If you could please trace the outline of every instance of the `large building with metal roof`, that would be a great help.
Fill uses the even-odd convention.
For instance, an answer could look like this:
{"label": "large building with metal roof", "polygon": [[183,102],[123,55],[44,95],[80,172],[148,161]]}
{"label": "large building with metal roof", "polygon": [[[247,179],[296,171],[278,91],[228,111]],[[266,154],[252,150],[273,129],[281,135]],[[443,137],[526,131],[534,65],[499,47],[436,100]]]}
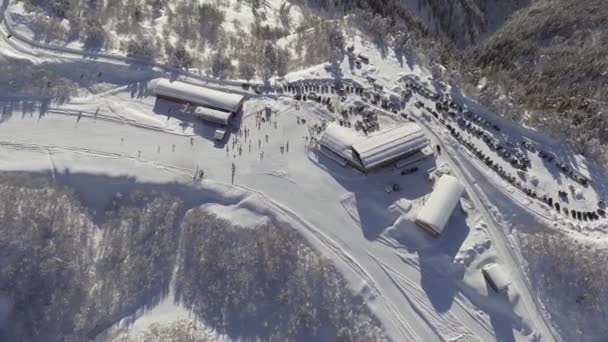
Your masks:
{"label": "large building with metal roof", "polygon": [[364,139],[357,141],[351,146],[357,158],[366,170],[385,165],[421,150],[423,148],[428,145],[428,140],[418,125],[411,123],[398,125],[382,131],[373,134]]}
{"label": "large building with metal roof", "polygon": [[355,131],[346,127],[340,126],[338,123],[334,122],[328,125],[319,139],[319,143],[321,147],[329,150],[350,163],[354,163],[355,161],[352,149],[352,145],[363,138]]}
{"label": "large building with metal roof", "polygon": [[241,111],[244,100],[244,96],[237,94],[222,91],[178,81],[171,82],[167,79],[157,79],[151,83],[153,91],[157,97],[166,98],[170,100],[189,103],[203,107],[197,112],[193,113],[203,119],[220,123],[225,124],[229,121],[232,115]]}
{"label": "large building with metal roof", "polygon": [[434,236],[440,235],[444,230],[449,219],[460,200],[465,188],[463,184],[456,178],[446,174],[439,178],[435,187],[418,214],[415,222],[424,229]]}
{"label": "large building with metal roof", "polygon": [[429,143],[419,126],[413,123],[406,123],[393,126],[385,130],[367,136],[346,127],[341,126],[335,122],[328,125],[319,140],[322,149],[327,149],[344,160],[352,166],[364,172],[367,172],[375,168],[387,165],[413,154],[423,149]]}

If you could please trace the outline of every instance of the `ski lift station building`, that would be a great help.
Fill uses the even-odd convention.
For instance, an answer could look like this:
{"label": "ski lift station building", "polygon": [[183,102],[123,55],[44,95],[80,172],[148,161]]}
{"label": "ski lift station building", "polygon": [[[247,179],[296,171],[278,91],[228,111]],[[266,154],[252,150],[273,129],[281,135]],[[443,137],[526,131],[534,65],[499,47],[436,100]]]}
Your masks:
{"label": "ski lift station building", "polygon": [[244,96],[237,94],[222,91],[178,81],[171,82],[167,79],[157,79],[152,82],[153,93],[158,97],[178,102],[189,103],[198,106],[192,114],[204,120],[224,125],[228,125],[233,116],[241,111],[244,100]]}
{"label": "ski lift station building", "polygon": [[385,166],[411,155],[421,150],[429,144],[428,140],[424,135],[420,127],[414,123],[406,123],[393,126],[385,130],[366,136],[334,122],[327,126],[319,140],[322,150],[329,151],[329,153],[336,155],[347,163],[363,172],[367,172],[378,167]]}
{"label": "ski lift station building", "polygon": [[435,187],[418,214],[415,223],[427,231],[434,236],[438,236],[443,232],[448,221],[458,203],[465,189],[463,184],[456,178],[446,174],[439,178]]}

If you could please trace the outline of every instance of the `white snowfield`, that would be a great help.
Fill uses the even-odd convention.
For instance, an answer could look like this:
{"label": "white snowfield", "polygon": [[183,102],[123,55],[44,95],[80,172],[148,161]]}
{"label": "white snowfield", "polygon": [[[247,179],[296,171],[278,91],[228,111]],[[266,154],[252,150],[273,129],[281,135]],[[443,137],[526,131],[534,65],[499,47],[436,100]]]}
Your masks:
{"label": "white snowfield", "polygon": [[[608,228],[605,221],[583,222],[559,215],[543,202],[531,200],[496,174],[451,136],[444,125],[413,105],[419,100],[432,108],[434,103],[415,94],[404,111],[419,124],[425,140],[441,147],[442,153],[416,163],[419,171],[402,177],[399,169],[385,168],[364,176],[322,155],[311,141],[311,127],[333,116],[316,102],[298,102],[287,96],[254,97],[244,102],[239,131],[228,132],[227,143],[218,145],[213,138],[215,127],[185,115],[169,115],[179,112],[179,105],[155,97],[151,91],[134,94],[127,80],[99,85],[102,90],[94,93],[83,89],[83,95],[64,104],[30,110],[18,105],[6,105],[0,121],[0,170],[48,172],[58,180],[79,187],[69,175],[84,173],[121,177],[142,182],[178,182],[192,185],[218,214],[242,224],[254,224],[270,217],[296,228],[346,276],[351,289],[369,305],[394,341],[557,341],[561,340],[523,272],[524,262],[509,231],[522,215],[559,229],[591,238],[606,239]],[[386,89],[396,89],[403,75],[412,74],[426,82],[430,75],[414,63],[400,65],[393,57],[384,58],[376,48],[359,37],[353,37],[354,50],[369,57],[371,64],[351,71],[346,60],[342,65],[345,77],[367,85],[366,76],[372,76]],[[556,154],[570,156],[579,171],[595,181],[583,190],[585,201],[568,204],[581,207],[606,196],[604,171],[574,155],[560,143],[491,115],[464,97],[462,102],[502,124],[501,137],[526,137]],[[66,64],[57,70],[71,76],[74,68],[89,76],[91,63],[112,71],[118,64],[101,59],[81,65],[72,63],[76,56],[29,45],[27,41],[6,38],[2,30],[0,55],[27,59],[39,63]],[[160,84],[164,96],[185,96],[189,101],[234,109],[242,99],[235,95],[209,95],[180,82],[177,90],[165,80]],[[433,191],[426,172],[447,163],[460,184],[451,181],[449,201],[429,199],[429,214],[424,214],[424,198]],[[570,179],[555,175],[536,155],[530,155],[532,166],[526,173],[535,177],[538,192],[554,193],[572,183]],[[162,302],[157,310],[137,314],[134,327],[139,329],[154,321],[186,318],[188,314],[177,303]],[[488,288],[480,269],[496,261],[509,273],[509,293],[498,294]],[[357,133],[331,123],[319,141],[347,152],[346,145],[357,145]],[[286,80],[331,79],[321,66],[290,74]],[[125,79],[150,85],[149,81],[160,76],[158,69],[142,74],[132,69],[119,70]],[[416,213],[438,227],[446,226],[439,238],[432,238],[415,224]],[[388,112],[378,118],[383,128],[408,121]],[[99,186],[92,197],[100,201],[121,189]],[[461,200],[463,210],[451,210],[464,188],[469,196]],[[273,110],[270,119],[262,122],[258,115],[267,105]],[[399,184],[401,191],[386,194],[386,184]],[[203,180],[192,181],[199,170],[204,170]],[[371,147],[368,164],[377,160]],[[502,201],[503,212],[497,211],[495,201]],[[352,93],[347,101],[359,101]]]}
{"label": "white snowfield", "polygon": [[416,223],[422,226],[434,235],[438,235],[442,233],[452,213],[458,204],[465,189],[464,185],[459,182],[455,177],[448,175],[442,175],[437,181],[437,183],[432,193],[425,202],[424,206],[416,218]]}
{"label": "white snowfield", "polygon": [[151,81],[151,85],[154,92],[157,96],[162,96],[189,102],[214,109],[224,110],[230,112],[238,112],[244,100],[242,95],[232,93],[195,85],[179,81],[171,81],[163,78]]}

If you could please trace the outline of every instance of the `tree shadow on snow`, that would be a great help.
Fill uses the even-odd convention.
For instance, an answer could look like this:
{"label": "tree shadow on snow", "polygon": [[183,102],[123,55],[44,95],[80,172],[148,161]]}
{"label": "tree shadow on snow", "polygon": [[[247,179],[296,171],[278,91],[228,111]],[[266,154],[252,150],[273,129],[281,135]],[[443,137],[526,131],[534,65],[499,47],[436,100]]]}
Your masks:
{"label": "tree shadow on snow", "polygon": [[0,99],[0,123],[10,120],[16,111],[20,113],[22,118],[29,116],[38,115],[38,120],[45,116],[49,108],[51,102],[51,98],[45,97],[17,96],[2,96]]}
{"label": "tree shadow on snow", "polygon": [[405,51],[395,51],[395,56],[401,67],[404,67],[404,62],[406,63],[410,70],[414,70],[414,68],[416,65],[417,61],[417,57],[415,52],[411,49],[405,49]]}
{"label": "tree shadow on snow", "polygon": [[127,87],[129,91],[131,98],[134,98],[141,99],[148,95],[148,86],[149,80],[145,80],[137,81],[129,84]]}
{"label": "tree shadow on snow", "polygon": [[83,59],[62,63],[46,63],[45,68],[73,82],[77,83],[79,87],[87,88],[95,93],[91,88],[99,84],[106,84],[120,86],[130,85],[134,83],[143,83],[161,75],[150,66],[146,66],[124,65],[101,63],[90,60]]}

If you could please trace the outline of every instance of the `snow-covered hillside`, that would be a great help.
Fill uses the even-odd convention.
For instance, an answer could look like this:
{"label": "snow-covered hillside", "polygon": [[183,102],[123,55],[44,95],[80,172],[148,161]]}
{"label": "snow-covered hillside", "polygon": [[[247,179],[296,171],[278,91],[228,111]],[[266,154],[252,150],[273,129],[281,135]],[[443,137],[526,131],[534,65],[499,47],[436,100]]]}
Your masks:
{"label": "snow-covered hillside", "polygon": [[[0,255],[0,283],[10,290],[0,297],[0,337],[56,340],[86,337],[103,341],[161,340],[175,331],[192,341],[244,339],[279,340],[504,341],[591,341],[608,337],[605,326],[584,321],[585,313],[604,318],[606,290],[597,284],[608,277],[599,266],[592,281],[590,266],[577,267],[579,248],[559,248],[574,240],[581,249],[600,250],[608,237],[608,221],[603,210],[608,194],[606,169],[578,155],[565,143],[500,117],[468,98],[461,90],[439,81],[417,62],[416,53],[379,46],[358,29],[315,17],[319,25],[275,39],[292,56],[291,71],[253,72],[251,85],[235,74],[211,75],[164,65],[165,59],[137,62],[102,50],[91,52],[74,43],[66,48],[30,39],[26,31],[31,22],[1,21],[0,55],[9,96],[0,97],[0,170],[19,174],[2,177],[3,201],[0,214],[7,223],[0,247],[11,252]],[[317,141],[330,121],[349,129],[380,131],[405,122],[418,125],[430,143],[423,157],[415,155],[364,174],[321,149]],[[151,80],[161,77],[244,95],[246,99],[222,142],[214,138],[219,126],[193,117],[191,106],[154,96]],[[441,236],[432,238],[414,222],[441,174],[451,174],[465,186],[465,192]],[[482,273],[484,267],[495,262],[505,272],[510,283],[507,291],[495,292]],[[237,2],[222,2],[226,18],[256,20],[237,7]],[[277,21],[282,3],[261,3],[268,21]],[[299,42],[316,40],[323,53],[297,49]],[[295,21],[305,23],[307,10],[293,8]],[[28,16],[19,5],[12,6],[13,13]],[[256,67],[277,67],[257,61]],[[190,48],[205,53],[200,45]],[[329,42],[343,45],[335,50]]]}

